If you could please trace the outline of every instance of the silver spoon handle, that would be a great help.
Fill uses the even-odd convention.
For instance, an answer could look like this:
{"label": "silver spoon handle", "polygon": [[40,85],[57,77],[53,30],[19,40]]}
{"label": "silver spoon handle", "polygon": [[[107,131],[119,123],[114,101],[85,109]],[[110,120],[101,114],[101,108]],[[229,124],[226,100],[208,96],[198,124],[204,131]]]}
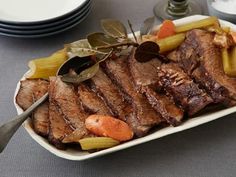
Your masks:
{"label": "silver spoon handle", "polygon": [[29,117],[32,112],[48,98],[48,93],[47,93],[43,96],[33,104],[25,111],[21,114],[13,118],[14,119],[4,124],[0,127],[0,153],[2,152],[8,143],[11,138],[24,121]]}

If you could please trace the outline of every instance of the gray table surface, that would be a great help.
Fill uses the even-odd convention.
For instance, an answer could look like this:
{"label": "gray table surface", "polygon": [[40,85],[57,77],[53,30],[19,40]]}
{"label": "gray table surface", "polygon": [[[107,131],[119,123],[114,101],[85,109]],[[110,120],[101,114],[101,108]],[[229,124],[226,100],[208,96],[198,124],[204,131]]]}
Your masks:
{"label": "gray table surface", "polygon": [[[0,177],[52,177],[79,176],[93,177],[97,176],[112,177],[154,177],[158,176],[165,177],[232,177],[236,175],[236,131],[235,127],[236,123],[235,114],[233,114],[216,121],[179,133],[169,136],[125,150],[91,160],[80,162],[69,161],[56,157],[37,144],[26,132],[22,127],[13,138],[4,153],[0,154]],[[132,22],[135,30],[139,30],[139,24],[147,17],[152,15],[152,7],[156,4],[156,0],[94,0],[92,11],[88,18],[78,26],[71,30],[55,36],[39,39],[17,39],[0,36],[0,121],[3,122],[16,115],[16,111],[13,104],[13,96],[16,84],[21,77],[27,70],[27,62],[33,58],[46,56],[59,49],[65,44],[84,37],[88,33],[92,32],[99,29],[99,20],[106,17],[117,18],[123,21],[130,19]],[[204,13],[207,13],[205,0],[201,1],[204,8]]]}

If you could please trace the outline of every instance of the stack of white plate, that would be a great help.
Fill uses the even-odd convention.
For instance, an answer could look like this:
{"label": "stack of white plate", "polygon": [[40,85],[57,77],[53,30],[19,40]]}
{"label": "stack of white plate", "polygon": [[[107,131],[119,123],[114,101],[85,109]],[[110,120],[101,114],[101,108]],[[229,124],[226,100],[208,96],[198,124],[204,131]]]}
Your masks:
{"label": "stack of white plate", "polygon": [[91,0],[0,0],[0,35],[10,36],[13,37],[32,38],[43,37],[53,35],[62,32],[71,28],[75,26],[81,22],[86,18],[90,11],[91,5]]}

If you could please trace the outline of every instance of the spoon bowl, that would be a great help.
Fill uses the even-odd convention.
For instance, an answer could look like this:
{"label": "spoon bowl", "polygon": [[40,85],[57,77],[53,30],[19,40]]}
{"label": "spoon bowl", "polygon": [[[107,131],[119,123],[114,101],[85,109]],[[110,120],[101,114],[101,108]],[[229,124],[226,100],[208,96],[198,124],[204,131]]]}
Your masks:
{"label": "spoon bowl", "polygon": [[72,70],[78,74],[85,69],[89,67],[93,64],[95,63],[91,58],[91,56],[81,57],[75,56],[64,62],[58,70],[57,73],[57,75],[63,75],[67,74]]}

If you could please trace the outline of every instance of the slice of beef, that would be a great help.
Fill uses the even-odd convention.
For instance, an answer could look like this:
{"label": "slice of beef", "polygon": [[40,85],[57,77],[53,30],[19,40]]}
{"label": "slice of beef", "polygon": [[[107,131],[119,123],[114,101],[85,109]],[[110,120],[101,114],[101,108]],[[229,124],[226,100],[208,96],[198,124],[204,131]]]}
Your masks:
{"label": "slice of beef", "polygon": [[[41,79],[29,79],[21,81],[20,89],[16,97],[16,101],[19,106],[24,110],[25,110],[30,107],[33,103],[43,96],[48,90],[48,81]],[[48,109],[48,102],[45,102],[45,103],[41,105],[36,109],[32,115],[32,124],[35,131],[37,133],[43,136],[47,136],[49,131]]]}
{"label": "slice of beef", "polygon": [[22,80],[24,81],[20,81],[20,88],[18,93],[16,97],[16,101],[19,106],[24,110],[25,110],[30,107],[33,103],[34,102],[33,99],[33,93],[35,89],[37,82],[37,80]]}
{"label": "slice of beef", "polygon": [[75,132],[78,132],[77,136],[77,140],[86,136],[89,134],[85,126],[85,119],[90,115],[82,109],[82,107],[78,101],[79,100],[77,95],[76,94],[73,86],[69,84],[63,82],[60,77],[53,77],[49,79],[54,81],[54,90],[52,94],[51,92],[51,97],[54,102],[63,116],[65,120],[70,127],[72,127],[78,131]]}
{"label": "slice of beef", "polygon": [[198,83],[204,88],[213,99],[215,103],[223,102],[227,105],[236,105],[236,79],[229,77],[224,73],[220,49],[216,46],[213,43],[214,34],[200,29],[194,29],[196,30],[189,31],[186,35],[186,39],[184,43],[175,51],[168,55],[178,61],[183,69]]}
{"label": "slice of beef", "polygon": [[92,89],[96,92],[99,97],[101,97],[108,106],[112,111],[114,116],[122,120],[126,121],[126,118],[128,114],[129,116],[129,111],[126,111],[126,106],[127,108],[128,104],[122,97],[118,89],[107,76],[102,70],[99,70],[93,78],[91,78],[90,82]]}
{"label": "slice of beef", "polygon": [[82,104],[84,109],[92,114],[107,115],[111,115],[112,117],[112,113],[110,109],[105,104],[101,97],[100,97],[86,85],[84,84],[80,84],[78,87],[78,93],[80,101]]}
{"label": "slice of beef", "polygon": [[156,68],[160,67],[161,63],[160,60],[159,60],[155,58],[147,62],[142,62],[142,63],[137,61],[134,56],[135,50],[133,50],[130,55],[129,59],[128,60],[128,64],[130,71],[132,77],[136,87],[140,89],[141,89],[142,86],[156,85],[158,82],[159,81],[158,76],[158,69]]}
{"label": "slice of beef", "polygon": [[167,92],[171,94],[175,100],[183,106],[184,110],[186,110],[190,116],[196,113],[202,109],[213,101],[205,91],[200,89],[197,84],[195,84],[191,78],[178,66],[179,65],[174,63],[170,63],[168,64],[164,64],[160,67],[159,76],[160,80],[160,84],[165,88]]}
{"label": "slice of beef", "polygon": [[175,105],[174,101],[169,97],[162,93],[162,94],[155,91],[160,89],[158,84],[159,80],[158,73],[158,67],[162,66],[161,65],[161,62],[157,59],[156,58],[144,63],[138,62],[134,57],[134,53],[135,51],[133,50],[129,58],[129,66],[132,77],[132,79],[137,87],[138,87],[140,92],[146,95],[147,98],[149,102],[156,111],[160,113],[163,118],[169,123],[174,126],[179,125],[183,117],[183,113],[182,109],[181,109]]}
{"label": "slice of beef", "polygon": [[[49,102],[47,101],[41,105],[32,113],[33,125],[35,132],[43,136],[47,136],[49,132],[49,114],[48,112]],[[38,81],[38,85],[36,85],[37,88],[35,92],[33,92],[33,100],[36,101],[42,97],[42,96],[48,92],[48,89],[49,85],[48,81],[42,80],[39,83]]]}
{"label": "slice of beef", "polygon": [[176,106],[174,102],[171,98],[166,96],[167,95],[157,93],[153,88],[146,86],[144,87],[142,87],[142,92],[145,93],[146,96],[149,102],[156,111],[160,113],[163,118],[170,124],[173,126],[176,126],[180,124],[182,119],[183,119],[183,115],[184,113],[182,109]]}
{"label": "slice of beef", "polygon": [[49,95],[49,120],[50,122],[49,135],[48,139],[51,144],[55,145],[56,148],[61,149],[65,149],[66,145],[62,143],[62,141],[65,137],[73,132],[74,128],[73,128],[67,124],[66,120],[64,118],[62,112],[61,114],[58,107],[55,103],[54,93],[56,88],[56,77],[52,77],[50,78]]}
{"label": "slice of beef", "polygon": [[122,91],[124,95],[127,99],[132,104],[134,111],[135,115],[140,123],[142,125],[149,126],[151,127],[158,124],[162,122],[162,118],[159,113],[156,112],[149,103],[145,96],[141,94],[136,90],[131,78],[128,66],[128,56],[122,56],[122,57],[106,60],[104,68],[107,73],[114,83],[118,84],[117,85]]}
{"label": "slice of beef", "polygon": [[[205,87],[209,90],[216,90],[216,92],[221,93],[223,94],[218,96],[225,97],[226,92],[228,95],[232,100],[229,104],[231,104],[235,105],[236,103],[236,78],[233,78],[228,76],[224,73],[222,59],[221,54],[221,50],[214,45],[213,42],[214,35],[211,33],[207,32],[203,30],[193,30],[187,34],[187,40],[192,41],[194,47],[195,47],[197,55],[199,55],[201,64],[204,68],[206,72],[204,73],[207,75],[209,74],[213,83],[214,80],[213,88],[212,85],[205,84]],[[228,103],[228,100],[226,100],[226,103]],[[218,98],[213,96],[213,97],[217,99]],[[223,92],[221,91],[224,90]]]}
{"label": "slice of beef", "polygon": [[144,136],[148,131],[151,127],[149,126],[142,125],[137,119],[134,115],[132,106],[130,104],[127,100],[125,100],[121,94],[119,89],[118,88],[108,77],[102,70],[99,70],[93,78],[91,78],[90,83],[93,89],[97,94],[100,98],[101,97],[108,106],[112,111],[114,116],[122,120],[127,122],[134,132],[136,136]]}

